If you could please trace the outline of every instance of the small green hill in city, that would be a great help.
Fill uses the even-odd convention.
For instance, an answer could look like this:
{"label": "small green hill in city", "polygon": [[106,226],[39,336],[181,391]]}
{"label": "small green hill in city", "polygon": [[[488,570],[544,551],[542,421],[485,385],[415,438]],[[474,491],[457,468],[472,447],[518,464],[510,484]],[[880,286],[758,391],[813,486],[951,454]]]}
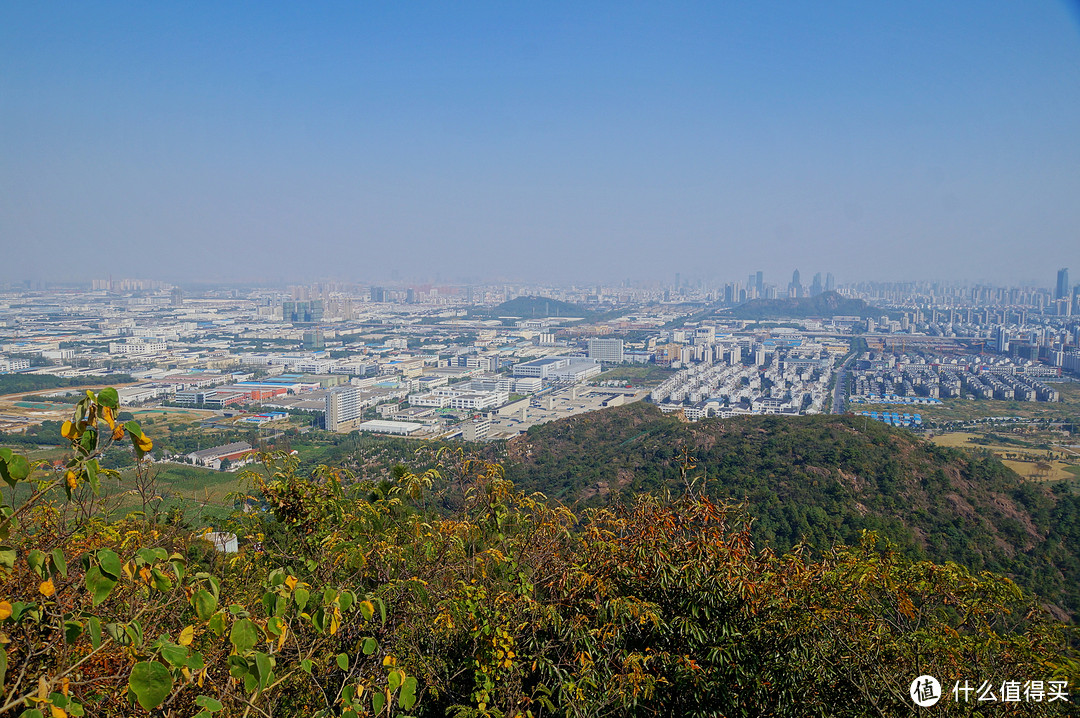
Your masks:
{"label": "small green hill in city", "polygon": [[492,308],[479,312],[487,316],[498,317],[519,317],[524,319],[558,317],[582,318],[589,315],[589,311],[583,307],[575,304],[544,297],[532,296],[523,296],[502,303]]}
{"label": "small green hill in city", "polygon": [[827,318],[837,316],[857,316],[863,318],[876,318],[884,315],[891,315],[890,311],[875,307],[860,299],[845,298],[834,290],[812,297],[773,299],[754,299],[730,310],[730,316],[740,319],[755,320],[791,318]]}

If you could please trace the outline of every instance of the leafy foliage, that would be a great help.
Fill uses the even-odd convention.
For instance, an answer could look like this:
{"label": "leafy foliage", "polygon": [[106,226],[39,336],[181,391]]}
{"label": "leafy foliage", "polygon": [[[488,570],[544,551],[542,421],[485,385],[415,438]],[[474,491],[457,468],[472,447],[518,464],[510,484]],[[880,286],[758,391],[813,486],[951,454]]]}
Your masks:
{"label": "leafy foliage", "polygon": [[[270,453],[243,475],[248,489],[229,525],[246,543],[238,554],[217,554],[200,535],[137,512],[117,522],[66,511],[93,487],[86,470],[102,451],[101,438],[128,439],[138,460],[153,446],[139,426],[114,421],[111,392],[88,395],[62,429],[75,454],[60,477],[44,477],[32,502],[4,509],[7,543],[0,554],[0,628],[6,640],[0,655],[0,713],[23,710],[25,715],[188,715],[433,716],[738,715],[817,716],[907,715],[907,687],[913,676],[929,671],[946,682],[982,671],[989,677],[1076,680],[1068,627],[1056,622],[1007,578],[911,558],[874,532],[860,532],[852,548],[838,545],[816,554],[803,544],[783,553],[755,547],[751,518],[740,507],[712,499],[688,449],[673,457],[681,486],[574,512],[540,494],[519,491],[499,464],[442,448],[421,473],[400,465],[378,477],[358,477],[345,468],[324,465],[302,473],[296,456]],[[2,455],[5,478],[17,483],[35,478],[13,453]],[[1055,715],[1057,705],[1031,705],[1031,715]],[[965,706],[942,706],[943,713],[967,713]]]}

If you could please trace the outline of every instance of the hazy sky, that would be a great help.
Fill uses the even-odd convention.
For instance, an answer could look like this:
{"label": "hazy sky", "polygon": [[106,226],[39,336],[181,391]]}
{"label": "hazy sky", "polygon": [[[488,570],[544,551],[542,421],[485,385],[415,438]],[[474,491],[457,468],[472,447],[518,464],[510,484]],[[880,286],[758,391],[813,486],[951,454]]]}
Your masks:
{"label": "hazy sky", "polygon": [[119,276],[220,280],[413,277],[596,280],[683,276],[735,280],[760,267],[772,280],[833,270],[839,280],[933,278],[1051,283],[1061,265],[1080,276],[1080,14],[1065,0],[881,2],[563,2],[71,3],[0,0],[0,249],[6,278]]}

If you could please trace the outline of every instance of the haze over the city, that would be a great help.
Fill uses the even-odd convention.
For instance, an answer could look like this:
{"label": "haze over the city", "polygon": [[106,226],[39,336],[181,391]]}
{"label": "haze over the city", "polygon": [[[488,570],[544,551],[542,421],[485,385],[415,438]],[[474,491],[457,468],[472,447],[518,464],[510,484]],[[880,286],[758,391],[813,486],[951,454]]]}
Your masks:
{"label": "haze over the city", "polygon": [[944,279],[1052,284],[1058,267],[1080,268],[1080,25],[1074,4],[1040,0],[1035,2],[793,3],[541,3],[352,3],[288,4],[3,3],[0,10],[0,240],[7,280],[142,276],[175,281],[377,280],[387,278],[603,281],[697,276],[736,281],[759,268],[779,282],[793,270],[834,272],[838,279]]}

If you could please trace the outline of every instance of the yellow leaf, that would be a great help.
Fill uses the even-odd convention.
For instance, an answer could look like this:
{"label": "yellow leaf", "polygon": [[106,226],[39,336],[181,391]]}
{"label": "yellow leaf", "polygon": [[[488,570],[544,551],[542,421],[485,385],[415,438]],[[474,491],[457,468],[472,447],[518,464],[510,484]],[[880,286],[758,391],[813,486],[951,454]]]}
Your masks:
{"label": "yellow leaf", "polygon": [[278,638],[277,646],[277,650],[281,651],[286,638],[288,632],[288,628],[287,624],[281,623],[281,630],[280,634]]}
{"label": "yellow leaf", "polygon": [[336,608],[331,617],[331,621],[330,625],[329,630],[330,635],[334,635],[339,630],[340,626],[340,614]]}
{"label": "yellow leaf", "polygon": [[70,420],[64,422],[62,425],[61,433],[63,437],[73,440],[77,438],[78,436],[75,425]]}
{"label": "yellow leaf", "polygon": [[297,578],[291,575],[290,575],[285,579],[285,584],[291,592],[294,589],[298,582]]}
{"label": "yellow leaf", "polygon": [[102,407],[101,412],[102,419],[108,424],[111,429],[115,427],[115,422],[112,411],[111,407]]}
{"label": "yellow leaf", "polygon": [[151,439],[144,434],[143,436],[135,438],[135,444],[140,451],[147,452],[153,449],[153,443]]}
{"label": "yellow leaf", "polygon": [[54,705],[50,705],[50,709],[52,718],[67,718],[67,714],[65,710]]}
{"label": "yellow leaf", "polygon": [[0,601],[0,620],[4,620],[8,618],[12,615],[13,610],[11,604],[7,601]]}
{"label": "yellow leaf", "polygon": [[68,470],[65,476],[65,482],[69,489],[74,490],[77,488],[78,484],[77,479],[77,475],[74,471]]}
{"label": "yellow leaf", "polygon": [[178,641],[179,645],[184,646],[188,646],[192,643],[194,635],[194,629],[192,625],[189,625],[181,631]]}
{"label": "yellow leaf", "polygon": [[112,438],[114,441],[118,441],[122,439],[125,434],[125,430],[123,425],[116,425],[112,432]]}
{"label": "yellow leaf", "polygon": [[40,584],[39,588],[39,592],[46,597],[50,597],[55,594],[55,588],[51,578]]}

